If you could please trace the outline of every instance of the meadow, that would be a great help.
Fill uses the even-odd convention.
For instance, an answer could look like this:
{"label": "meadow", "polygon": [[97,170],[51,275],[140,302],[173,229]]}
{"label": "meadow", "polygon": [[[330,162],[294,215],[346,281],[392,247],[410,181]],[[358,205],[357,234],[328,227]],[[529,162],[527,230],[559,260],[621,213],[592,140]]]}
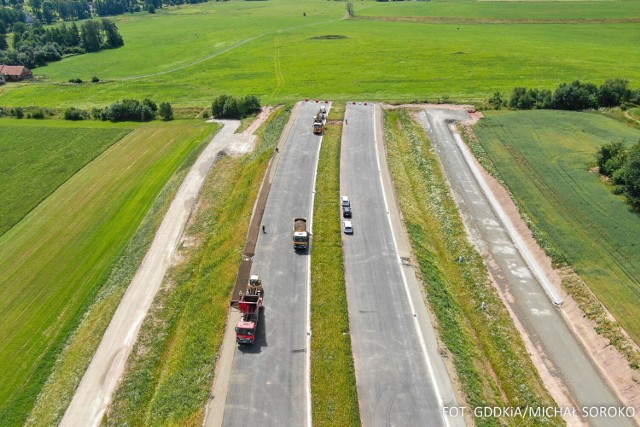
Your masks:
{"label": "meadow", "polygon": [[491,112],[474,129],[479,141],[491,162],[525,213],[542,233],[539,238],[555,249],[557,259],[566,260],[636,342],[640,342],[640,253],[635,236],[640,236],[640,216],[630,210],[621,197],[613,194],[610,189],[591,168],[595,165],[595,153],[602,144],[613,141],[637,142],[640,138],[640,131],[619,122],[595,114],[553,111]]}
{"label": "meadow", "polygon": [[0,238],[0,343],[0,361],[0,418],[3,424],[14,425],[23,423],[64,344],[109,275],[113,266],[168,180],[213,131],[214,126],[192,121],[183,121],[167,124],[149,124],[139,127],[104,152],[68,180]]}
{"label": "meadow", "polygon": [[[480,102],[498,91],[509,92],[516,86],[554,89],[559,83],[579,79],[601,83],[607,78],[619,77],[629,79],[635,88],[640,82],[636,64],[640,62],[640,45],[629,41],[640,39],[640,4],[637,0],[601,2],[430,2],[354,2],[356,19],[346,19],[345,3],[322,1],[294,2],[290,0],[270,0],[266,2],[215,2],[197,5],[165,8],[154,15],[139,14],[114,18],[125,40],[124,48],[73,57],[35,70],[42,78],[32,83],[6,85],[0,89],[0,104],[16,106],[80,107],[103,106],[124,97],[151,98],[159,102],[167,101],[178,107],[208,107],[215,96],[222,93],[237,95],[256,94],[266,103],[289,102],[308,97],[347,101],[353,99],[377,101],[451,100]],[[89,79],[98,75],[100,83],[69,84],[69,78]],[[446,17],[445,23],[421,22],[423,17]],[[412,15],[417,21],[404,23],[393,18]]]}
{"label": "meadow", "polygon": [[79,170],[130,131],[131,129],[111,126],[103,123],[102,126],[94,126],[99,122],[94,122],[87,125],[57,121],[1,120],[0,126],[0,198],[3,202],[0,206],[0,237],[45,198]]}

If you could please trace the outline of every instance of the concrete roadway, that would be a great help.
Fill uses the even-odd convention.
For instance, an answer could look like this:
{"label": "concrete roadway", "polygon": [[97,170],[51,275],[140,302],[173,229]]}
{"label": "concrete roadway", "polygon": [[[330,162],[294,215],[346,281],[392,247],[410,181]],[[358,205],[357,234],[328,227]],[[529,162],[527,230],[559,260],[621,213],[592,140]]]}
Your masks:
{"label": "concrete roadway", "polygon": [[[553,366],[551,372],[561,378],[571,394],[579,413],[581,407],[602,406],[621,406],[620,401],[613,394],[584,350],[563,319],[561,308],[552,304],[560,298],[545,280],[537,273],[537,269],[523,246],[518,244],[518,238],[509,233],[510,223],[490,202],[492,195],[475,170],[470,153],[458,134],[454,135],[448,125],[450,121],[468,120],[468,114],[464,111],[428,109],[420,115],[423,126],[429,133],[472,235],[483,256],[490,258],[487,263],[500,287],[514,297],[507,302],[526,330],[535,346],[542,349]],[[594,426],[622,427],[635,425],[627,418],[588,417],[585,421]],[[571,417],[575,422],[579,418]]]}
{"label": "concrete roadway", "polygon": [[[455,399],[451,383],[438,352],[434,333],[411,266],[403,265],[401,257],[408,256],[408,246],[402,231],[386,166],[382,145],[380,107],[361,104],[347,104],[342,140],[341,167],[341,194],[349,196],[353,209],[354,235],[343,235],[343,243],[350,324],[357,385],[362,424],[366,426],[429,426],[464,425],[464,419],[444,418],[442,406],[456,406]],[[340,203],[336,198],[336,211]]]}
{"label": "concrete roadway", "polygon": [[308,252],[294,252],[292,241],[293,217],[307,217],[309,229],[312,223],[312,208],[316,169],[321,138],[312,133],[313,117],[319,108],[316,102],[304,102],[297,105],[293,126],[282,150],[264,212],[263,222],[267,234],[261,234],[257,242],[251,273],[260,275],[265,289],[264,313],[260,318],[255,345],[236,348],[234,356],[223,420],[223,426],[311,426],[308,345],[310,257]]}
{"label": "concrete roadway", "polygon": [[159,288],[166,270],[169,266],[187,221],[193,209],[203,183],[219,152],[237,140],[233,133],[240,126],[240,121],[221,121],[224,125],[194,163],[176,195],[159,228],[150,248],[118,307],[87,370],[84,375],[62,420],[61,426],[94,426],[99,424],[124,370],[126,361],[136,340],[140,326]]}

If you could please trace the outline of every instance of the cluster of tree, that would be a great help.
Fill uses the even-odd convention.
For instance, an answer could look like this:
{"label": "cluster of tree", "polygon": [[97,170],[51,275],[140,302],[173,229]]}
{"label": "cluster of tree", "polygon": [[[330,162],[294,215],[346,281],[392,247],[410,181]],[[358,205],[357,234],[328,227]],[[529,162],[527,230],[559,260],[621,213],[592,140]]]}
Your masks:
{"label": "cluster of tree", "polygon": [[640,141],[634,145],[628,148],[623,142],[614,142],[601,146],[596,155],[598,166],[601,174],[610,177],[614,185],[614,192],[617,194],[625,194],[628,202],[635,210],[640,210]]}
{"label": "cluster of tree", "polygon": [[259,112],[261,108],[260,100],[255,96],[251,95],[241,98],[223,94],[214,99],[212,106],[212,115],[217,118],[221,118],[240,119],[252,114]]}
{"label": "cluster of tree", "polygon": [[101,20],[88,20],[83,22],[80,28],[74,23],[69,26],[65,25],[46,29],[38,22],[33,25],[28,26],[21,22],[13,24],[13,50],[0,49],[0,63],[11,65],[22,65],[32,68],[45,65],[50,62],[60,60],[64,54],[78,54],[123,46],[124,42],[115,23],[103,17]]}
{"label": "cluster of tree", "polygon": [[633,90],[629,88],[629,80],[619,79],[608,79],[599,87],[592,83],[586,83],[576,80],[569,84],[565,83],[560,84],[553,92],[549,90],[527,89],[523,87],[515,87],[509,100],[505,99],[500,92],[496,92],[488,102],[497,108],[507,106],[514,109],[549,109],[572,110],[596,109],[602,107],[612,107],[623,106],[627,103],[640,104],[640,89]]}
{"label": "cluster of tree", "polygon": [[[93,114],[95,118],[105,121],[108,120],[113,122],[124,121],[141,121],[145,122],[155,119],[157,115],[164,120],[173,120],[173,112],[170,103],[161,103],[159,107],[155,102],[147,98],[142,101],[131,99],[124,99],[113,104],[103,109],[94,109]],[[77,117],[78,113],[69,109],[69,120],[78,120],[70,117]],[[67,118],[67,112],[65,112],[65,118]]]}
{"label": "cluster of tree", "polygon": [[72,20],[88,19],[92,17],[91,10],[88,0],[30,0],[29,2],[35,18],[37,21],[49,24],[59,20],[67,21]]}

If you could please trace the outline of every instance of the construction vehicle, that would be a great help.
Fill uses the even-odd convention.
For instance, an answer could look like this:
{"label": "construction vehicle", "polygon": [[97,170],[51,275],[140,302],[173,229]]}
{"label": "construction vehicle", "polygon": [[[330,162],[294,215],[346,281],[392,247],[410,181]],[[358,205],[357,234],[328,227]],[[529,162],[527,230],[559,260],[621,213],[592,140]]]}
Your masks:
{"label": "construction vehicle", "polygon": [[251,275],[245,293],[240,292],[240,298],[237,302],[238,308],[242,314],[242,318],[238,322],[235,329],[236,333],[236,340],[238,344],[254,344],[260,313],[263,309],[263,303],[264,291],[259,275]]}
{"label": "construction vehicle", "polygon": [[321,106],[318,112],[314,117],[313,128],[313,134],[323,134],[327,119],[327,114],[325,106]]}
{"label": "construction vehicle", "polygon": [[304,249],[308,249],[309,239],[309,233],[307,230],[307,218],[294,218],[293,223],[293,242],[294,250]]}

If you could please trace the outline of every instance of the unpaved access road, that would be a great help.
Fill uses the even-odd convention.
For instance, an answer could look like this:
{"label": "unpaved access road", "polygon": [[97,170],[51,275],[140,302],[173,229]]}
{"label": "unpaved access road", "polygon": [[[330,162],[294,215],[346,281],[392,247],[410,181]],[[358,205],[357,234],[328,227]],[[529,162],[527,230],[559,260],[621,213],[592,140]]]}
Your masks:
{"label": "unpaved access road", "polygon": [[[413,267],[405,262],[410,258],[409,244],[403,231],[384,154],[381,107],[367,103],[351,104],[347,105],[342,137],[341,168],[341,194],[349,197],[353,210],[352,222],[354,231],[352,235],[343,235],[343,245],[351,337],[361,418],[364,426],[464,426],[464,418],[446,418],[443,406],[458,406],[452,384],[438,350],[436,338]],[[336,196],[336,215],[340,212],[340,202]]]}
{"label": "unpaved access road", "polygon": [[89,366],[61,422],[61,426],[74,427],[78,426],[89,427],[99,424],[125,368],[126,361],[136,340],[142,322],[160,286],[166,270],[170,265],[184,228],[196,202],[200,190],[209,171],[220,152],[237,140],[233,133],[240,126],[240,121],[221,121],[225,126],[219,131],[194,163],[177,193],[159,228],[150,248],[115,313]]}
{"label": "unpaved access road", "polygon": [[491,203],[493,195],[477,170],[470,153],[459,135],[453,133],[449,126],[449,122],[469,120],[469,115],[464,111],[455,111],[439,109],[425,109],[419,116],[423,126],[430,136],[475,244],[487,261],[488,266],[502,293],[509,296],[506,302],[521,324],[552,375],[556,376],[566,387],[573,408],[577,410],[576,416],[565,417],[569,423],[587,424],[598,427],[630,427],[635,424],[628,418],[599,416],[579,417],[583,408],[620,407],[621,403],[608,386],[576,337],[572,333],[563,317],[562,308],[552,302],[559,299],[558,294],[546,284],[527,249],[518,243],[518,238],[513,235],[509,222],[496,203]]}

